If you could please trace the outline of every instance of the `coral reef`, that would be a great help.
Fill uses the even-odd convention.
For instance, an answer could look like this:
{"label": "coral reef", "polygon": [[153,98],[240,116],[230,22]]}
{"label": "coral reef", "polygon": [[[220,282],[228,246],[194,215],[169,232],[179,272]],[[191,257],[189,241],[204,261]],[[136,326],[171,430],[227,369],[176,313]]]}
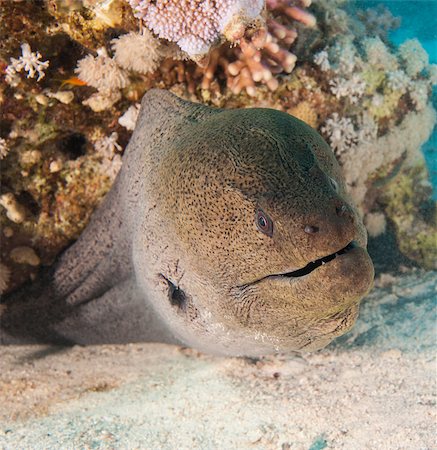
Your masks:
{"label": "coral reef", "polygon": [[[142,95],[152,87],[169,89],[183,97],[221,107],[271,107],[291,113],[322,133],[332,146],[343,169],[349,192],[364,217],[371,237],[394,233],[399,248],[411,261],[432,268],[432,246],[436,227],[420,145],[429,138],[436,119],[430,101],[432,85],[437,83],[437,66],[429,64],[427,55],[416,38],[395,49],[389,42],[388,33],[399,21],[380,7],[351,14],[347,0],[274,0],[208,1],[84,0],[45,0],[41,2],[6,2],[0,12],[0,19],[10,32],[0,40],[0,153],[2,177],[0,196],[0,225],[2,229],[0,289],[9,291],[28,279],[37,276],[39,265],[48,265],[85,227],[93,210],[110,187],[121,165],[121,156],[135,124]],[[36,265],[19,262],[16,248],[31,249],[40,262]],[[412,180],[421,186],[420,195],[411,195]],[[195,5],[204,8],[194,15]]]}
{"label": "coral reef", "polygon": [[385,207],[386,214],[395,227],[400,251],[411,259],[420,263],[423,267],[433,270],[437,270],[437,211],[436,204],[429,199],[432,188],[428,180],[427,171],[423,159],[414,161],[413,165],[406,168],[389,183],[380,198]]}

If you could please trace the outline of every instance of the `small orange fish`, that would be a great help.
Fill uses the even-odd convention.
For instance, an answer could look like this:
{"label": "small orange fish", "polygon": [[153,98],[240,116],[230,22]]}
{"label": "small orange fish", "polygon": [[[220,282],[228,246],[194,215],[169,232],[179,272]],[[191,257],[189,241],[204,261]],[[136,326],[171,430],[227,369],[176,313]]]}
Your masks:
{"label": "small orange fish", "polygon": [[87,83],[79,78],[74,76],[62,81],[61,86],[61,88],[68,84],[68,85],[75,86],[87,86]]}

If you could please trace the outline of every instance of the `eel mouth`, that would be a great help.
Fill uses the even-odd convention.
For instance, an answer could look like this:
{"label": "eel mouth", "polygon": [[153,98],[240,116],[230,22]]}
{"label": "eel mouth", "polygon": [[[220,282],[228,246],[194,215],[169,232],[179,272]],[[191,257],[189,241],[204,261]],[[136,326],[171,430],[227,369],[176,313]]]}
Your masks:
{"label": "eel mouth", "polygon": [[294,271],[281,274],[270,275],[270,276],[295,277],[301,277],[307,275],[313,271],[317,268],[331,261],[336,258],[336,257],[347,253],[354,248],[358,247],[357,241],[352,241],[341,249],[331,254],[318,259],[309,263],[304,267],[300,269]]}
{"label": "eel mouth", "polygon": [[273,279],[296,278],[303,277],[309,274],[319,267],[328,263],[338,257],[338,256],[346,254],[354,249],[360,247],[356,241],[350,241],[346,246],[339,250],[333,253],[318,259],[309,263],[304,267],[293,271],[268,275],[261,278],[251,283],[240,286],[241,287],[252,285],[256,284],[264,280],[269,279]]}

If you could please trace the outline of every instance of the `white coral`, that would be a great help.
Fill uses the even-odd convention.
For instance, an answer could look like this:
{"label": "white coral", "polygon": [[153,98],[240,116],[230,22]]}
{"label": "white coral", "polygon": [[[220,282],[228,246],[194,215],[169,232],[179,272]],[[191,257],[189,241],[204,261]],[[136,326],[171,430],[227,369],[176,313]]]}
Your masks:
{"label": "white coral", "polygon": [[1,138],[0,139],[0,160],[5,158],[7,155],[9,151],[9,148],[5,139]]}
{"label": "white coral", "polygon": [[119,90],[111,91],[99,91],[91,95],[89,98],[84,100],[82,104],[87,106],[91,108],[95,112],[100,112],[104,110],[108,109],[113,106],[116,102],[120,100],[121,94]]}
{"label": "white coral", "polygon": [[113,160],[105,159],[103,162],[101,168],[104,173],[111,179],[114,180],[116,177],[121,168],[122,164],[122,159],[120,155],[119,154],[115,154],[112,159]]}
{"label": "white coral", "polygon": [[18,59],[14,58],[9,59],[11,64],[6,67],[7,80],[9,84],[14,85],[14,74],[23,70],[28,72],[27,78],[34,78],[38,74],[37,81],[40,81],[45,75],[44,71],[49,65],[49,61],[41,61],[42,55],[38,52],[32,52],[29,44],[24,43],[21,45],[22,55]]}
{"label": "white coral", "polygon": [[370,143],[376,140],[378,131],[378,125],[373,119],[371,115],[364,112],[359,119],[358,124],[357,143],[361,144],[366,143]]}
{"label": "white coral", "polygon": [[328,51],[324,50],[319,52],[314,56],[314,61],[320,68],[323,72],[330,70],[331,66],[330,65]]}
{"label": "white coral", "polygon": [[428,68],[428,75],[431,85],[437,85],[437,64],[430,64]]}
{"label": "white coral", "polygon": [[130,131],[134,130],[139,113],[140,109],[140,105],[141,104],[137,103],[135,105],[131,105],[123,115],[118,119],[118,123]]}
{"label": "white coral", "polygon": [[398,67],[398,63],[397,59],[395,55],[391,54],[389,50],[379,37],[369,38],[364,39],[363,44],[367,62],[371,64],[372,66],[383,69],[387,71],[395,71]]}
{"label": "white coral", "polygon": [[367,184],[370,176],[380,168],[392,165],[404,155],[411,161],[416,161],[423,157],[420,150],[423,143],[429,139],[436,121],[436,113],[431,105],[427,105],[422,111],[408,113],[401,123],[382,136],[371,142],[361,142],[354,146],[348,151],[341,154],[341,162],[347,186],[356,205],[363,204],[364,199],[368,188]]}
{"label": "white coral", "polygon": [[100,91],[112,91],[126,87],[128,83],[128,78],[124,71],[118,67],[117,63],[113,59],[109,57],[104,47],[97,50],[97,56],[89,55],[78,61],[75,71],[80,79],[89,85],[94,87]]}
{"label": "white coral", "polygon": [[95,142],[94,146],[98,153],[107,158],[112,159],[116,151],[121,151],[122,147],[117,143],[118,137],[118,132],[113,132],[110,136],[106,136],[100,139]]}
{"label": "white coral", "polygon": [[406,41],[400,46],[398,52],[401,59],[403,61],[406,73],[411,77],[416,77],[423,69],[427,67],[429,62],[429,58],[428,54],[424,48],[423,48],[418,39],[414,38]]}
{"label": "white coral", "polygon": [[335,72],[344,76],[347,75],[352,75],[362,64],[362,62],[358,55],[355,47],[351,39],[347,38],[342,40],[335,43],[335,45],[329,48],[329,60],[331,63],[331,67]]}
{"label": "white coral", "polygon": [[6,215],[12,222],[17,223],[21,223],[25,220],[26,216],[26,210],[23,205],[20,204],[16,199],[13,193],[9,192],[10,193],[5,193],[0,196],[0,205],[4,207],[6,211]]}
{"label": "white coral", "polygon": [[15,87],[19,85],[20,79],[18,75],[13,66],[14,65],[8,65],[5,70],[5,79],[6,83],[13,87]]}
{"label": "white coral", "polygon": [[155,71],[163,57],[161,50],[162,45],[148,30],[144,29],[142,33],[137,33],[131,32],[111,41],[115,62],[121,67],[125,69],[135,71],[144,74]]}
{"label": "white coral", "polygon": [[423,110],[426,106],[428,102],[429,94],[429,84],[428,80],[416,80],[410,82],[409,89],[409,94],[412,100],[415,105],[417,111]]}
{"label": "white coral", "polygon": [[331,79],[329,83],[331,87],[331,92],[338,98],[347,97],[352,104],[356,104],[360,98],[365,94],[366,84],[359,74],[355,74],[349,79],[338,77]]}
{"label": "white coral", "polygon": [[364,220],[365,225],[367,230],[370,237],[376,237],[384,233],[386,229],[386,218],[384,214],[380,212],[376,212],[372,213],[367,213]]}
{"label": "white coral", "polygon": [[102,156],[102,160],[100,168],[102,172],[110,178],[114,180],[121,167],[122,163],[121,156],[117,152],[122,152],[122,147],[117,143],[118,137],[118,132],[113,132],[110,136],[106,136],[100,139],[95,142],[94,146],[98,153]]}
{"label": "white coral", "polygon": [[350,148],[355,146],[358,140],[358,135],[354,127],[352,120],[348,117],[341,117],[336,113],[326,120],[325,125],[320,129],[328,138],[330,145],[338,155],[346,151]]}
{"label": "white coral", "polygon": [[401,92],[402,94],[405,93],[410,83],[410,79],[403,70],[397,70],[396,71],[388,72],[387,75],[387,86],[392,90]]}

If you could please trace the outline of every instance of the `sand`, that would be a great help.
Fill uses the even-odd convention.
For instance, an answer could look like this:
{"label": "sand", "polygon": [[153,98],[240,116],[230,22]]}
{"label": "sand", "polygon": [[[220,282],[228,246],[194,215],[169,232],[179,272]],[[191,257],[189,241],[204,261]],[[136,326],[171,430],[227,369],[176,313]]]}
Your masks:
{"label": "sand", "polygon": [[316,354],[268,357],[258,360],[211,357],[192,350],[157,344],[60,348],[42,346],[0,347],[0,449],[323,449],[436,449],[436,362],[435,358],[437,273],[417,271],[396,277],[384,276],[378,280],[378,286],[364,302],[358,322],[352,332]]}

